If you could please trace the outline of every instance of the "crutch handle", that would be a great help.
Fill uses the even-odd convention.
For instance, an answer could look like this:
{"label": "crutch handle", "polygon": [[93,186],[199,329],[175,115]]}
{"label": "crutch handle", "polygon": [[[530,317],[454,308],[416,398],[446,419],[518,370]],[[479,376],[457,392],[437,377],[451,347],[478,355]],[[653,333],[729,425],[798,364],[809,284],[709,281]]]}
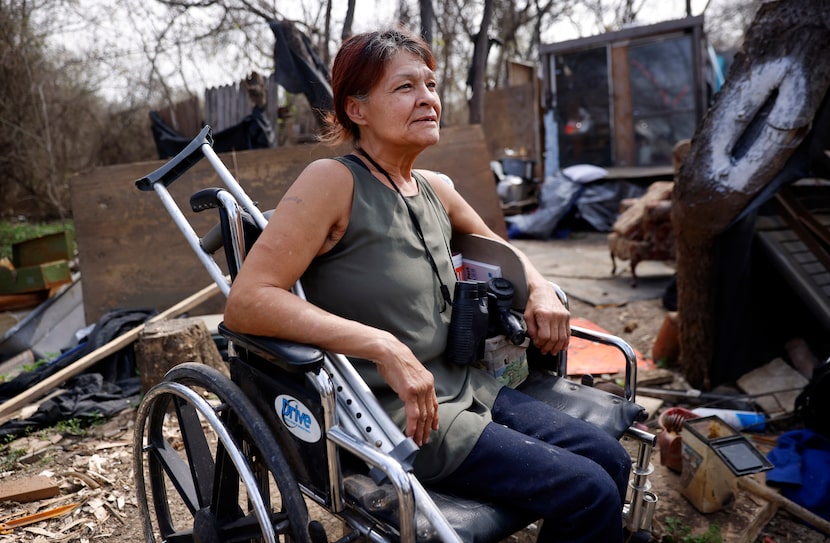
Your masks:
{"label": "crutch handle", "polygon": [[160,182],[166,187],[168,186],[205,156],[202,151],[202,146],[206,144],[212,147],[213,143],[212,131],[210,126],[206,125],[200,132],[184,149],[158,169],[135,182],[137,189],[144,191],[152,191],[155,184]]}

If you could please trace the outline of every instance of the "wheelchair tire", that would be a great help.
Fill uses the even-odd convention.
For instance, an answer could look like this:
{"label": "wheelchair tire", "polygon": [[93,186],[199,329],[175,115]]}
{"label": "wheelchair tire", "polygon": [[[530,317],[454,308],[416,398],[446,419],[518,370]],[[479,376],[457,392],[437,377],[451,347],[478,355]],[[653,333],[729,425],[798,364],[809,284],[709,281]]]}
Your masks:
{"label": "wheelchair tire", "polygon": [[[133,458],[138,502],[147,541],[217,542],[254,541],[276,542],[280,536],[286,541],[310,543],[308,510],[295,478],[267,424],[236,384],[215,369],[197,363],[184,363],[170,370],[161,382],[148,391],[138,410],[135,431]],[[275,486],[278,491],[279,505],[272,504],[271,489]],[[310,532],[315,533],[318,526],[314,522]]]}

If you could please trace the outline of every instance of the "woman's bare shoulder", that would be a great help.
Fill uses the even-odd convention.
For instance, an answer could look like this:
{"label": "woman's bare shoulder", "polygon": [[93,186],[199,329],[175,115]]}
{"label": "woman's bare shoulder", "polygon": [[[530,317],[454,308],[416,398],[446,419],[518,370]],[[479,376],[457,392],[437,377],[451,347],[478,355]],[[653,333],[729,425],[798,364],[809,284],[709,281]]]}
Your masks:
{"label": "woman's bare shoulder", "polygon": [[351,179],[351,173],[345,165],[339,161],[333,158],[321,158],[313,161],[306,166],[302,171],[298,179],[309,178],[317,180],[324,179],[331,179],[333,175],[335,179]]}

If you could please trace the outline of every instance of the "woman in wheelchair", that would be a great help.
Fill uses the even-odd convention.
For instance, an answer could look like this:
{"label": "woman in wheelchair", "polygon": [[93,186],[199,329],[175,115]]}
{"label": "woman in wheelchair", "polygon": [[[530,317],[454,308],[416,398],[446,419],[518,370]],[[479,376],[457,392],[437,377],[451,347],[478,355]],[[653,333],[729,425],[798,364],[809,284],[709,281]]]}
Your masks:
{"label": "woman in wheelchair", "polygon": [[[411,169],[420,152],[439,141],[441,105],[436,82],[434,58],[426,43],[403,29],[360,34],[344,42],[331,68],[334,110],[329,116],[328,142],[352,141],[355,153],[342,157],[314,161],[302,172],[276,207],[268,225],[252,248],[232,286],[224,315],[226,326],[238,332],[289,339],[347,355],[397,424],[420,446],[413,468],[420,480],[460,495],[516,507],[545,520],[538,541],[622,541],[622,508],[631,462],[620,442],[599,429],[502,385],[484,371],[449,360],[445,350],[453,307],[450,296],[456,281],[449,246],[452,235],[477,234],[505,243],[445,180],[435,172]],[[520,254],[527,269],[529,295],[524,316],[529,336],[543,354],[568,348],[569,314],[541,274]],[[290,291],[300,279],[307,301]]]}

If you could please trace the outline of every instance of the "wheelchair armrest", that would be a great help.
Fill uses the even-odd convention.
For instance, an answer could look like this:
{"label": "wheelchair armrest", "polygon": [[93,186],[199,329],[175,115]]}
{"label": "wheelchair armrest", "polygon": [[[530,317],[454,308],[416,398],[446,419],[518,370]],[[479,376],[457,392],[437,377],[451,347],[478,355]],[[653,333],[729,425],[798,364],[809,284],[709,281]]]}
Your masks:
{"label": "wheelchair armrest", "polygon": [[[631,402],[636,401],[637,359],[633,348],[624,340],[616,336],[577,326],[571,326],[571,337],[576,337],[616,348],[625,359],[625,375],[624,392],[625,398]],[[556,354],[551,357],[546,357],[537,351],[533,353],[529,350],[528,354],[537,360],[539,366],[552,371],[562,377],[567,377],[567,352],[565,351]],[[552,282],[550,284],[565,307],[570,310],[567,294],[556,284]],[[555,358],[555,360],[548,359]]]}
{"label": "wheelchair armrest", "polygon": [[321,350],[313,346],[293,342],[276,338],[241,334],[233,331],[226,327],[223,322],[218,325],[219,332],[236,346],[255,354],[267,361],[272,363],[284,370],[293,373],[305,373],[310,371],[315,372],[319,370],[323,363],[324,355]]}

